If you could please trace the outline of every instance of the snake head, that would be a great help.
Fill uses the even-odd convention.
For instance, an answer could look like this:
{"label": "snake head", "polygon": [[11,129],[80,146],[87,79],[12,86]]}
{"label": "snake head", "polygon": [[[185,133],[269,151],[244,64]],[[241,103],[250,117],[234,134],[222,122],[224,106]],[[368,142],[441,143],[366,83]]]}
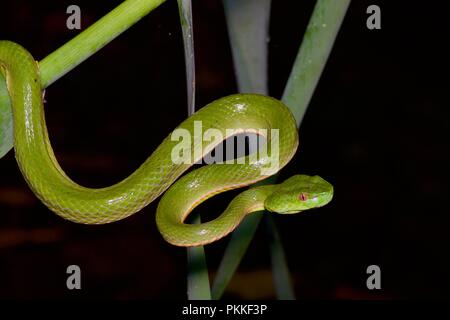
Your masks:
{"label": "snake head", "polygon": [[310,209],[321,207],[330,202],[333,196],[333,186],[322,178],[318,176],[296,175],[278,185],[274,192],[267,197],[264,203],[265,208],[269,211],[284,214],[291,214],[296,213]]}

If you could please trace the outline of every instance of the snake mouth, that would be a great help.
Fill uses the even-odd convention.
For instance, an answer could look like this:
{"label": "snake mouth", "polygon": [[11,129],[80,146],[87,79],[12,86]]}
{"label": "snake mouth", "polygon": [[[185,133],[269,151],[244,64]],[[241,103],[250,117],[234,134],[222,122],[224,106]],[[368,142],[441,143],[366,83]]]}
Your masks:
{"label": "snake mouth", "polygon": [[301,212],[301,210],[286,210],[288,211],[278,212],[281,214],[295,214]]}

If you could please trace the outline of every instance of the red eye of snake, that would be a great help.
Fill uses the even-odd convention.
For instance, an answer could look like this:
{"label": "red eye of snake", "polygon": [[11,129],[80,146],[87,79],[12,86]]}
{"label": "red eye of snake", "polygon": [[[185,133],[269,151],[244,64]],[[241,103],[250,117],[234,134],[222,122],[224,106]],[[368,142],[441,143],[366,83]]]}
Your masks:
{"label": "red eye of snake", "polygon": [[308,200],[307,199],[307,197],[304,193],[300,193],[299,198],[299,200],[304,201]]}

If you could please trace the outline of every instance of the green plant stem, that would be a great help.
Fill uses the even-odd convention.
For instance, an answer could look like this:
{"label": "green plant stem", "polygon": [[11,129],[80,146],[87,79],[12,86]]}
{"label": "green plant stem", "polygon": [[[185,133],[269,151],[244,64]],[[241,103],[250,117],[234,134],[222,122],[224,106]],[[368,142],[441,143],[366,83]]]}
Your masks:
{"label": "green plant stem", "polygon": [[[42,88],[44,89],[63,76],[96,52],[165,1],[166,0],[126,0],[95,23],[68,42],[39,62]],[[8,95],[1,95],[0,100],[0,159],[13,148],[12,121],[12,114]],[[2,76],[0,79],[0,94],[6,92],[6,84]]]}
{"label": "green plant stem", "polygon": [[291,277],[286,258],[285,253],[279,233],[274,220],[270,213],[266,213],[264,219],[266,226],[267,235],[269,240],[269,246],[272,268],[272,272],[276,294],[279,300],[295,300],[295,295]]}
{"label": "green plant stem", "polygon": [[[223,0],[233,57],[234,67],[240,92],[247,92],[268,94],[268,46],[271,0]],[[267,218],[262,211],[247,217],[233,233],[217,272],[212,291],[212,295],[215,300],[220,298],[239,265],[253,238],[262,218]],[[292,293],[292,296],[278,295],[278,299],[293,299],[294,297],[286,260],[281,242],[279,242],[271,252],[273,264],[274,283],[278,293]],[[275,223],[270,223],[268,227],[269,238],[276,242],[281,240],[270,232],[278,234]],[[257,152],[257,146],[250,145],[249,152]],[[275,250],[281,250],[281,253],[275,254]],[[282,276],[276,275],[283,272]]]}
{"label": "green plant stem", "polygon": [[[282,101],[290,108],[296,118],[297,126],[300,127],[303,118],[329,56],[335,40],[351,0],[318,0],[316,4],[303,39],[282,97]],[[220,264],[212,289],[212,299],[219,299],[230,281],[251,241],[261,219],[255,218],[247,221],[248,217],[234,232]],[[272,265],[274,271],[274,282],[278,297],[284,299],[290,299],[294,297],[292,287],[289,287],[289,273],[279,238],[278,232],[274,227],[273,221],[267,221],[268,231],[272,236],[272,241],[270,245]],[[244,53],[233,53],[234,61],[238,79],[250,85],[249,75],[255,75],[257,71],[251,73],[247,70]],[[234,51],[245,51],[242,47],[246,43],[235,39],[243,36],[239,29],[231,30],[229,25],[230,42],[236,41],[236,45],[231,44]],[[236,0],[224,0],[227,15],[231,13],[229,9],[236,5]],[[242,18],[242,12],[237,14]],[[253,70],[263,70],[259,68]],[[276,180],[275,176],[272,181]]]}
{"label": "green plant stem", "polygon": [[[192,5],[190,0],[178,0],[180,22],[182,29],[185,58],[187,100],[188,110],[188,116],[192,115],[195,111],[195,90],[196,86],[195,79],[195,59],[194,48],[193,25]],[[195,247],[187,248],[187,258],[188,262],[187,271],[187,294],[189,300],[211,300],[211,294],[208,271],[206,261],[204,246]],[[199,215],[194,213],[193,223],[201,224],[201,219]]]}
{"label": "green plant stem", "polygon": [[187,94],[188,116],[192,115],[195,111],[195,90],[196,86],[195,77],[195,63],[194,46],[193,23],[192,9],[191,0],[178,0],[178,4],[179,10],[180,20],[182,28],[184,49],[185,56],[186,78]]}
{"label": "green plant stem", "polygon": [[[188,268],[187,285],[188,290],[187,294],[189,300],[211,300],[211,292],[209,282],[209,277],[205,258],[204,247],[202,246],[198,246],[196,247],[192,247],[187,250],[188,261],[187,270]],[[200,218],[197,214],[193,220],[193,223],[201,223]]]}
{"label": "green plant stem", "polygon": [[264,212],[260,211],[261,212],[256,212],[245,218],[233,233],[225,251],[216,274],[211,291],[212,299],[217,300],[221,298],[233,275],[237,269],[253,238]]}
{"label": "green plant stem", "polygon": [[299,128],[303,118],[329,56],[351,0],[318,0],[315,6],[304,36],[293,67],[283,94],[282,101],[292,110]]}
{"label": "green plant stem", "polygon": [[[232,51],[235,72],[240,92],[247,92],[268,94],[268,41],[271,0],[225,0],[223,1]],[[212,299],[220,299],[227,286],[245,254],[264,215],[264,210],[246,217],[237,229],[233,232],[218,269],[212,289]],[[278,299],[293,299],[294,296],[286,261],[283,252],[272,256],[272,260],[283,259],[272,264],[273,268],[275,287],[280,287],[276,292],[281,294],[291,292],[292,296],[279,295]],[[268,232],[278,234],[274,223],[269,225]],[[257,145],[249,145],[249,152],[257,152]],[[283,251],[281,241],[273,248]],[[279,237],[269,236],[274,241],[280,241]],[[279,277],[274,274],[288,272]],[[271,255],[276,251],[271,250]],[[275,181],[272,177],[269,181]]]}
{"label": "green plant stem", "polygon": [[166,0],[126,0],[95,23],[71,40],[58,49],[51,53],[40,62],[41,79],[42,87],[45,88],[63,76],[103,47],[146,15]]}
{"label": "green plant stem", "polygon": [[253,93],[268,94],[268,48],[267,44],[269,27],[271,0],[223,0],[223,4],[227,23],[228,35],[229,35],[233,58],[234,68],[238,85],[239,91],[243,93]]}

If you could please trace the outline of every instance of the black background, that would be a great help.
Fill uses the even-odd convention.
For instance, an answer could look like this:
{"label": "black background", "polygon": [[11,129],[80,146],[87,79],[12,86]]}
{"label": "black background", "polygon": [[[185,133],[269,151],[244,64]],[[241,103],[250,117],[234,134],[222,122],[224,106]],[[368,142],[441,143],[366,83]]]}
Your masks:
{"label": "black background", "polygon": [[[448,181],[450,114],[448,95],[447,44],[449,11],[444,2],[374,1],[353,0],[328,62],[300,129],[301,146],[295,158],[282,172],[282,178],[294,173],[319,174],[335,185],[334,201],[322,209],[296,216],[274,216],[282,237],[298,298],[347,299],[448,298],[450,283],[450,217],[447,203],[450,189]],[[184,61],[176,1],[169,0],[91,58],[47,89],[46,117],[52,143],[61,165],[75,181],[90,187],[101,187],[120,181],[135,169],[170,131],[186,117]],[[127,299],[168,298],[185,299],[186,251],[164,243],[153,221],[157,201],[126,220],[103,226],[77,225],[59,218],[38,202],[25,183],[11,152],[0,161],[0,298]],[[117,5],[121,1],[55,1],[5,0],[0,5],[0,38],[20,43],[40,60],[79,33],[65,27],[67,5],[78,4],[82,10],[83,30]],[[237,91],[221,1],[195,0],[193,4],[197,76],[197,107]],[[273,0],[270,42],[270,95],[281,96],[315,1]],[[261,226],[224,298],[253,299],[275,297],[271,280],[269,256],[264,231]],[[82,290],[75,292],[66,289],[66,266],[77,263],[82,269]],[[366,289],[366,267],[372,264],[380,265],[382,273],[382,290],[375,292]],[[213,277],[228,238],[206,247],[208,265]],[[210,201],[199,209],[202,214],[218,215],[236,192],[231,192]],[[382,9],[382,30],[366,29],[366,7],[377,3]]]}

